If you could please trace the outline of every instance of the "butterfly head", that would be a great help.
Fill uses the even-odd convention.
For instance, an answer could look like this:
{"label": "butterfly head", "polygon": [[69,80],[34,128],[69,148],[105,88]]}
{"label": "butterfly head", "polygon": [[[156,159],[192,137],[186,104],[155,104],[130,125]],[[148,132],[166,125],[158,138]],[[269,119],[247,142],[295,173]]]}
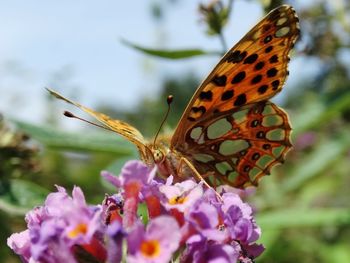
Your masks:
{"label": "butterfly head", "polygon": [[153,148],[152,150],[153,158],[155,163],[158,164],[163,162],[165,158],[165,154],[164,153],[161,149],[157,148]]}

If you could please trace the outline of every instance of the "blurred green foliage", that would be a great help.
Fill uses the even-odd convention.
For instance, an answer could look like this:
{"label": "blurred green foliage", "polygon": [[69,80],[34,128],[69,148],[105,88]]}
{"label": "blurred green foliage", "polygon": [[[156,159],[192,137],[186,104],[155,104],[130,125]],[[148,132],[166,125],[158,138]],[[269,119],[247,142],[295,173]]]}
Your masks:
{"label": "blurred green foliage", "polygon": [[[298,80],[298,84],[285,100],[284,107],[290,115],[293,131],[294,149],[289,153],[285,164],[274,169],[271,177],[263,179],[255,194],[248,201],[256,207],[257,221],[263,232],[261,241],[267,249],[257,262],[304,262],[308,263],[325,262],[350,262],[350,196],[350,64],[344,57],[350,58],[350,4],[344,1],[333,4],[325,0],[321,0],[298,9],[302,32],[302,39],[297,45],[292,59],[296,58],[317,61],[317,67],[315,75]],[[34,206],[42,203],[46,194],[53,189],[55,183],[71,189],[74,184],[81,186],[90,202],[101,202],[104,192],[111,191],[99,178],[99,171],[106,169],[118,173],[122,164],[128,159],[137,158],[137,153],[131,144],[114,135],[103,132],[92,134],[78,134],[64,132],[53,126],[49,128],[14,121],[10,124],[2,121],[0,125],[0,208],[2,229],[1,233],[0,258],[13,262],[17,260],[9,255],[5,240],[13,232],[23,230],[23,214]],[[172,112],[167,122],[168,130],[174,128],[195,88],[200,81],[190,73],[180,78],[172,77],[165,79],[159,98],[145,99],[134,112],[117,112],[112,108],[100,107],[101,111],[134,124],[148,136],[154,135],[164,114],[167,95],[173,94],[177,102],[172,104]],[[207,33],[220,39],[225,49],[224,32],[225,26],[230,15],[232,0],[226,4],[214,3],[200,7],[203,23],[207,24]],[[138,51],[165,59],[182,59],[194,56],[214,54],[200,49],[178,50],[160,50],[147,48],[125,41],[126,44]],[[283,3],[283,1],[259,1],[266,12]],[[156,19],[162,19],[164,6],[153,5],[153,11]],[[18,126],[16,130],[7,128],[14,124]]]}

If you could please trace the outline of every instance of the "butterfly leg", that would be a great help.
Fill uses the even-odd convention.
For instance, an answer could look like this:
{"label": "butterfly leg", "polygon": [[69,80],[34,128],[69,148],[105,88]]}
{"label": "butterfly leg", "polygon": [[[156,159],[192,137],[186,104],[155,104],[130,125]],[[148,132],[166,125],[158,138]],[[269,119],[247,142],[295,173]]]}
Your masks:
{"label": "butterfly leg", "polygon": [[206,182],[206,181],[200,174],[190,161],[184,157],[181,157],[178,167],[178,169],[177,174],[181,174],[181,170],[183,166],[183,164],[186,164],[192,171],[197,178],[198,180],[203,181],[204,185],[208,187],[209,188],[214,190],[217,196],[221,201],[222,199],[222,198],[218,192],[217,194],[217,191]]}

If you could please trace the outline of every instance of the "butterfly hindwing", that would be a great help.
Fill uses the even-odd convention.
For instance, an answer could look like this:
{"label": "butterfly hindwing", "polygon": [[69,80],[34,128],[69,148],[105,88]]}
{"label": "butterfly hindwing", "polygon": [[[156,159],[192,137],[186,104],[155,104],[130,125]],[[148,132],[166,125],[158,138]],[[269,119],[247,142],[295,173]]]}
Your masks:
{"label": "butterfly hindwing", "polygon": [[233,112],[229,115],[226,114],[213,119],[209,122],[199,122],[197,128],[193,129],[186,140],[189,146],[186,154],[196,168],[204,177],[208,175],[211,185],[217,185],[226,184],[241,188],[251,185],[257,185],[259,178],[270,173],[270,170],[273,165],[283,162],[285,155],[291,147],[290,138],[291,128],[289,124],[287,114],[276,105],[268,101],[265,101],[250,105]]}

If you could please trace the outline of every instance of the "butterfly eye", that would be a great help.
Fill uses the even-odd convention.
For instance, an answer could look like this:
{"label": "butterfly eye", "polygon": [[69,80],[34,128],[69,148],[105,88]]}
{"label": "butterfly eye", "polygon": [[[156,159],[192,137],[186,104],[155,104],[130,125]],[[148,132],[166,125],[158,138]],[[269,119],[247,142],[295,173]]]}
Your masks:
{"label": "butterfly eye", "polygon": [[158,149],[157,149],[153,151],[153,156],[155,163],[159,163],[163,161],[164,157],[164,155],[162,151]]}

